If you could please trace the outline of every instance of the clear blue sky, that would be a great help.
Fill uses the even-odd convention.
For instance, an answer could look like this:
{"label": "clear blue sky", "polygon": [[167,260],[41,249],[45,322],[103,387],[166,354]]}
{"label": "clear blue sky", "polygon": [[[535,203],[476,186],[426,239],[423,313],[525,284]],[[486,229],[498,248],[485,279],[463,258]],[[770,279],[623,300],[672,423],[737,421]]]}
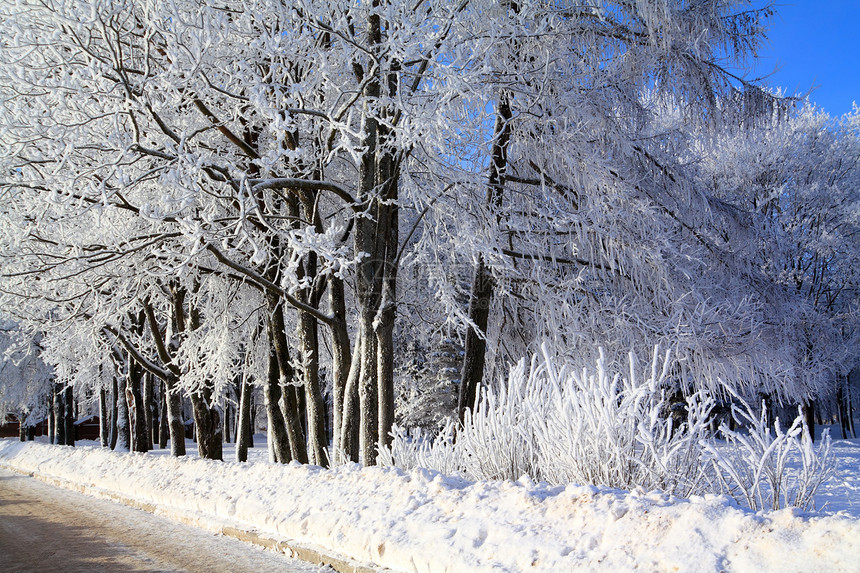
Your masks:
{"label": "clear blue sky", "polygon": [[802,94],[816,87],[809,97],[833,117],[852,111],[852,101],[860,105],[860,0],[776,0],[777,15],[772,19],[768,44],[760,54],[762,60],[748,73],[747,78],[758,77],[779,68],[777,72],[765,80],[769,85],[785,87],[788,94],[797,93]]}

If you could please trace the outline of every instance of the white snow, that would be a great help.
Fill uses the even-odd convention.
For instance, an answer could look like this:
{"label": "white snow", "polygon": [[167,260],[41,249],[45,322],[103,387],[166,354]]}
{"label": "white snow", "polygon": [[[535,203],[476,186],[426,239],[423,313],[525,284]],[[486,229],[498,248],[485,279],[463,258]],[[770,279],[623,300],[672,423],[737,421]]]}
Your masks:
{"label": "white snow", "polygon": [[646,570],[669,571],[856,571],[860,560],[860,478],[860,442],[839,440],[834,444],[841,472],[821,495],[835,515],[804,514],[792,509],[758,514],[741,508],[721,496],[677,500],[657,492],[626,491],[586,486],[551,487],[526,481],[473,482],[424,470],[344,466],[331,470],[295,464],[281,466],[260,462],[244,464],[146,454],[121,453],[85,445],[72,448],[8,439],[0,440],[0,464],[105,497],[120,496],[154,506],[161,512],[215,530],[228,526],[310,545],[363,562],[401,571],[439,572],[594,571]]}

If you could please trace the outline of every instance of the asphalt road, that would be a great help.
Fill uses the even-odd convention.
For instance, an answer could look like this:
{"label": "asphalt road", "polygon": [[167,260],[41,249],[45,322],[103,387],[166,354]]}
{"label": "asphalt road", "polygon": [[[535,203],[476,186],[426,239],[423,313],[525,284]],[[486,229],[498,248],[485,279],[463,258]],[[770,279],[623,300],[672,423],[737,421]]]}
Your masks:
{"label": "asphalt road", "polygon": [[115,573],[151,571],[176,572],[262,572],[305,573],[326,572],[331,570],[289,558],[284,555],[176,522],[116,503],[49,485],[32,478],[0,469],[0,569],[3,573],[22,572],[108,572]]}

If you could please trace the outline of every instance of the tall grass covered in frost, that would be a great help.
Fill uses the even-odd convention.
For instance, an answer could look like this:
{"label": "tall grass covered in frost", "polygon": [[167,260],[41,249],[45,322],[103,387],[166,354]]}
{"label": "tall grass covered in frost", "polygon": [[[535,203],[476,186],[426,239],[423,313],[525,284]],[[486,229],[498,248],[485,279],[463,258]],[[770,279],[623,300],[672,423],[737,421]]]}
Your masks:
{"label": "tall grass covered in frost", "polygon": [[810,509],[815,490],[831,473],[828,436],[816,450],[803,430],[801,417],[784,433],[775,423],[775,432],[741,400],[735,416],[748,427],[745,432],[735,432],[721,426],[722,441],[711,435],[713,398],[700,393],[687,398],[681,421],[670,415],[671,405],[666,396],[669,356],[655,351],[650,362],[642,367],[631,353],[626,372],[611,372],[602,353],[594,365],[575,367],[557,365],[545,346],[540,354],[519,362],[497,389],[483,391],[473,412],[468,412],[462,427],[450,420],[435,437],[395,427],[393,443],[380,453],[380,463],[411,469],[419,466],[478,480],[516,480],[524,475],[553,484],[578,483],[629,489],[657,489],[681,497],[711,493],[732,495],[738,502],[757,510],[793,506]]}

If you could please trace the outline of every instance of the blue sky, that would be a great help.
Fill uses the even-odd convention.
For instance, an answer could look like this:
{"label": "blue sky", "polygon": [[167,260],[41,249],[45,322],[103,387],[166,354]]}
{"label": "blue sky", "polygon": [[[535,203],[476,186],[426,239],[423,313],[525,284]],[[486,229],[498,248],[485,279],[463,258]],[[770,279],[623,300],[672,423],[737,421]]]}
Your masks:
{"label": "blue sky", "polygon": [[772,19],[768,46],[760,53],[761,59],[749,74],[748,78],[765,75],[780,67],[776,73],[765,80],[769,85],[785,87],[790,93],[804,93],[816,87],[809,97],[832,116],[838,116],[851,111],[853,100],[860,104],[860,0],[777,0],[777,15]]}

